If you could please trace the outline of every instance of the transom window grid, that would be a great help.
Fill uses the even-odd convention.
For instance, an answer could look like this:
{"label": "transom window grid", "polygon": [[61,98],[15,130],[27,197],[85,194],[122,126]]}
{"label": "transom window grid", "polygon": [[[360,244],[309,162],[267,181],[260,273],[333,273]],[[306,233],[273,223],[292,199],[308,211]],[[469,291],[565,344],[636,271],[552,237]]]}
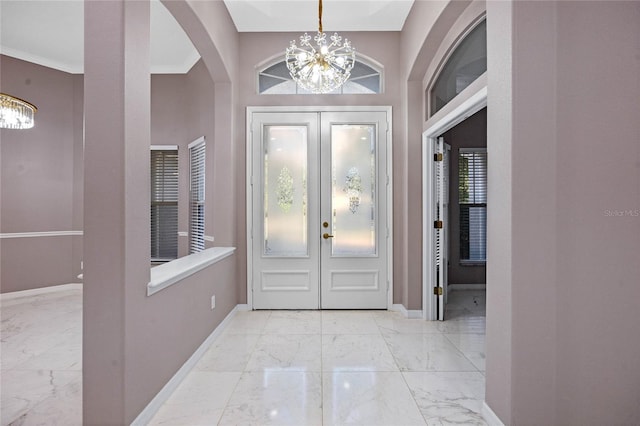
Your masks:
{"label": "transom window grid", "polygon": [[[314,94],[305,90],[298,85],[291,77],[285,61],[283,59],[274,64],[270,65],[258,72],[258,94]],[[330,94],[377,94],[382,92],[382,72],[367,64],[361,61],[356,60],[349,79],[339,88]]]}
{"label": "transom window grid", "polygon": [[169,261],[177,258],[178,243],[178,149],[152,149],[151,154],[151,204],[150,208],[151,224],[151,261]]}
{"label": "transom window grid", "polygon": [[486,229],[487,195],[487,156],[486,149],[460,149],[458,161],[458,175],[460,218],[460,262],[486,262]]}
{"label": "transom window grid", "polygon": [[205,215],[205,145],[204,137],[189,145],[189,157],[190,161],[189,165],[190,175],[189,198],[189,254],[197,253],[204,250],[205,246],[204,239]]}

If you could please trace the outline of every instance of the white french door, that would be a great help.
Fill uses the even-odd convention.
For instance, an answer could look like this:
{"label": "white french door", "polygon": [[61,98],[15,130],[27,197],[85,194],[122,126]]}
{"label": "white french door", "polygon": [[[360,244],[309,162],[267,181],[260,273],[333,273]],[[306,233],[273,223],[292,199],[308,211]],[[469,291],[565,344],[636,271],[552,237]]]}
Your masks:
{"label": "white french door", "polygon": [[249,185],[249,287],[253,309],[365,309],[388,308],[389,216],[387,206],[389,187],[387,160],[388,111],[298,112],[250,112]]}
{"label": "white french door", "polygon": [[437,296],[438,316],[438,320],[444,320],[445,308],[447,299],[448,287],[449,219],[449,179],[450,169],[449,160],[450,145],[446,144],[443,137],[438,137],[435,142],[434,169],[434,181],[433,179],[434,190],[433,217],[435,218],[434,225],[434,249],[435,285],[434,292]]}

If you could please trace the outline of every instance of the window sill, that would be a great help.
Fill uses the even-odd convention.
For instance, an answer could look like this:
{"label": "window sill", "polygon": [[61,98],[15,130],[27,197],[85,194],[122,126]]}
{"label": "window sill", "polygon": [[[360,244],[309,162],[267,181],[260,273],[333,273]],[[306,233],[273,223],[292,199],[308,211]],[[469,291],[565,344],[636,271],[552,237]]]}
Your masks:
{"label": "window sill", "polygon": [[150,273],[150,281],[147,287],[147,296],[150,296],[176,283],[197,272],[230,256],[235,252],[236,247],[213,247],[200,252],[189,255],[155,267],[151,268]]}
{"label": "window sill", "polygon": [[460,260],[459,263],[460,266],[486,266],[486,261],[482,261],[464,260]]}

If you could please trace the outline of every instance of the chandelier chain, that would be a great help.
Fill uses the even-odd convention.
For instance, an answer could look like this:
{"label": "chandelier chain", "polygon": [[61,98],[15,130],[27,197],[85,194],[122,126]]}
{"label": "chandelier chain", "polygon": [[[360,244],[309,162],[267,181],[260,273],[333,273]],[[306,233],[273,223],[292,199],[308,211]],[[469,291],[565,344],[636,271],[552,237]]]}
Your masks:
{"label": "chandelier chain", "polygon": [[319,0],[319,14],[318,12],[319,20],[319,28],[318,32],[322,33],[323,31],[322,21],[322,17],[323,7],[322,0]]}

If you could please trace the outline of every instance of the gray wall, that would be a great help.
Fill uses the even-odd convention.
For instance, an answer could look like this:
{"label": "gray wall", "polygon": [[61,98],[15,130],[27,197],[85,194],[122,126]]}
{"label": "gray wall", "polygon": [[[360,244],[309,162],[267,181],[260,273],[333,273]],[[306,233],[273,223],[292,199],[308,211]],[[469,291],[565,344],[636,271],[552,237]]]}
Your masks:
{"label": "gray wall", "polygon": [[459,182],[458,173],[458,156],[460,148],[487,148],[487,133],[486,124],[487,112],[486,108],[470,117],[443,135],[446,143],[451,144],[449,192],[450,196],[449,213],[449,230],[450,234],[449,247],[449,284],[484,284],[486,280],[486,265],[460,265],[460,232],[459,217],[460,211],[458,186]]}
{"label": "gray wall", "polygon": [[488,124],[489,182],[503,178],[501,185],[490,184],[488,289],[487,294],[487,403],[506,424],[550,424],[587,425],[640,423],[640,372],[637,361],[640,342],[636,337],[640,314],[635,305],[640,298],[638,254],[640,250],[640,191],[640,123],[637,118],[640,95],[640,61],[636,53],[640,50],[640,5],[636,2],[518,2],[488,2],[489,90]]}
{"label": "gray wall", "polygon": [[[2,129],[2,233],[53,231],[83,231],[83,75],[74,75],[2,55],[2,91],[28,100],[37,105],[36,126],[32,129],[23,131]],[[178,145],[180,167],[179,184],[182,189],[179,214],[180,231],[188,231],[188,144],[204,134],[213,141],[214,86],[203,63],[199,61],[187,74],[151,75],[151,145]],[[82,258],[82,236],[46,236],[46,237],[2,238],[2,292],[18,291],[74,282],[78,282]],[[188,253],[187,237],[179,237],[179,255],[183,256]],[[208,212],[207,235],[214,234],[214,212]],[[212,141],[208,148],[208,169],[213,170],[214,147]],[[213,198],[213,185],[209,185],[208,197]],[[34,259],[38,259],[38,268],[32,268]],[[221,232],[226,232],[226,226],[217,225]],[[196,125],[190,126],[185,124],[195,120]]]}
{"label": "gray wall", "polygon": [[[26,130],[0,129],[0,144],[2,163],[1,213],[0,233],[19,233],[65,231],[82,231],[81,197],[82,185],[82,111],[83,79],[81,75],[74,75],[2,55],[0,61],[2,70],[1,91],[30,101],[38,107],[34,128]],[[2,293],[75,282],[80,271],[81,249],[81,236],[44,236],[21,238],[4,238],[0,240],[2,249],[0,289]]]}
{"label": "gray wall", "polygon": [[[148,37],[149,31],[148,2],[111,1],[85,3],[85,119],[86,123],[84,208],[85,224],[84,250],[85,266],[83,335],[83,424],[129,424],[232,309],[236,304],[237,263],[234,255],[150,297],[145,296],[149,276],[149,143],[160,143],[161,138],[150,126],[152,110],[167,117],[172,111],[160,112],[163,97],[172,99],[176,89],[171,81],[160,78],[153,86],[164,93],[152,100],[150,90]],[[174,125],[184,127],[187,142],[204,135],[207,141],[205,234],[216,237],[216,245],[235,245],[236,220],[232,206],[236,205],[235,174],[234,95],[227,66],[233,69],[237,34],[229,30],[233,25],[222,2],[167,2],[170,8],[202,56],[202,61],[178,85],[187,89],[186,105],[176,98],[176,108],[192,108],[184,121]],[[173,144],[182,131],[171,131],[172,124],[166,124],[167,138]],[[216,295],[216,309],[210,310],[211,295]],[[222,59],[230,57],[230,61],[225,65]]]}

